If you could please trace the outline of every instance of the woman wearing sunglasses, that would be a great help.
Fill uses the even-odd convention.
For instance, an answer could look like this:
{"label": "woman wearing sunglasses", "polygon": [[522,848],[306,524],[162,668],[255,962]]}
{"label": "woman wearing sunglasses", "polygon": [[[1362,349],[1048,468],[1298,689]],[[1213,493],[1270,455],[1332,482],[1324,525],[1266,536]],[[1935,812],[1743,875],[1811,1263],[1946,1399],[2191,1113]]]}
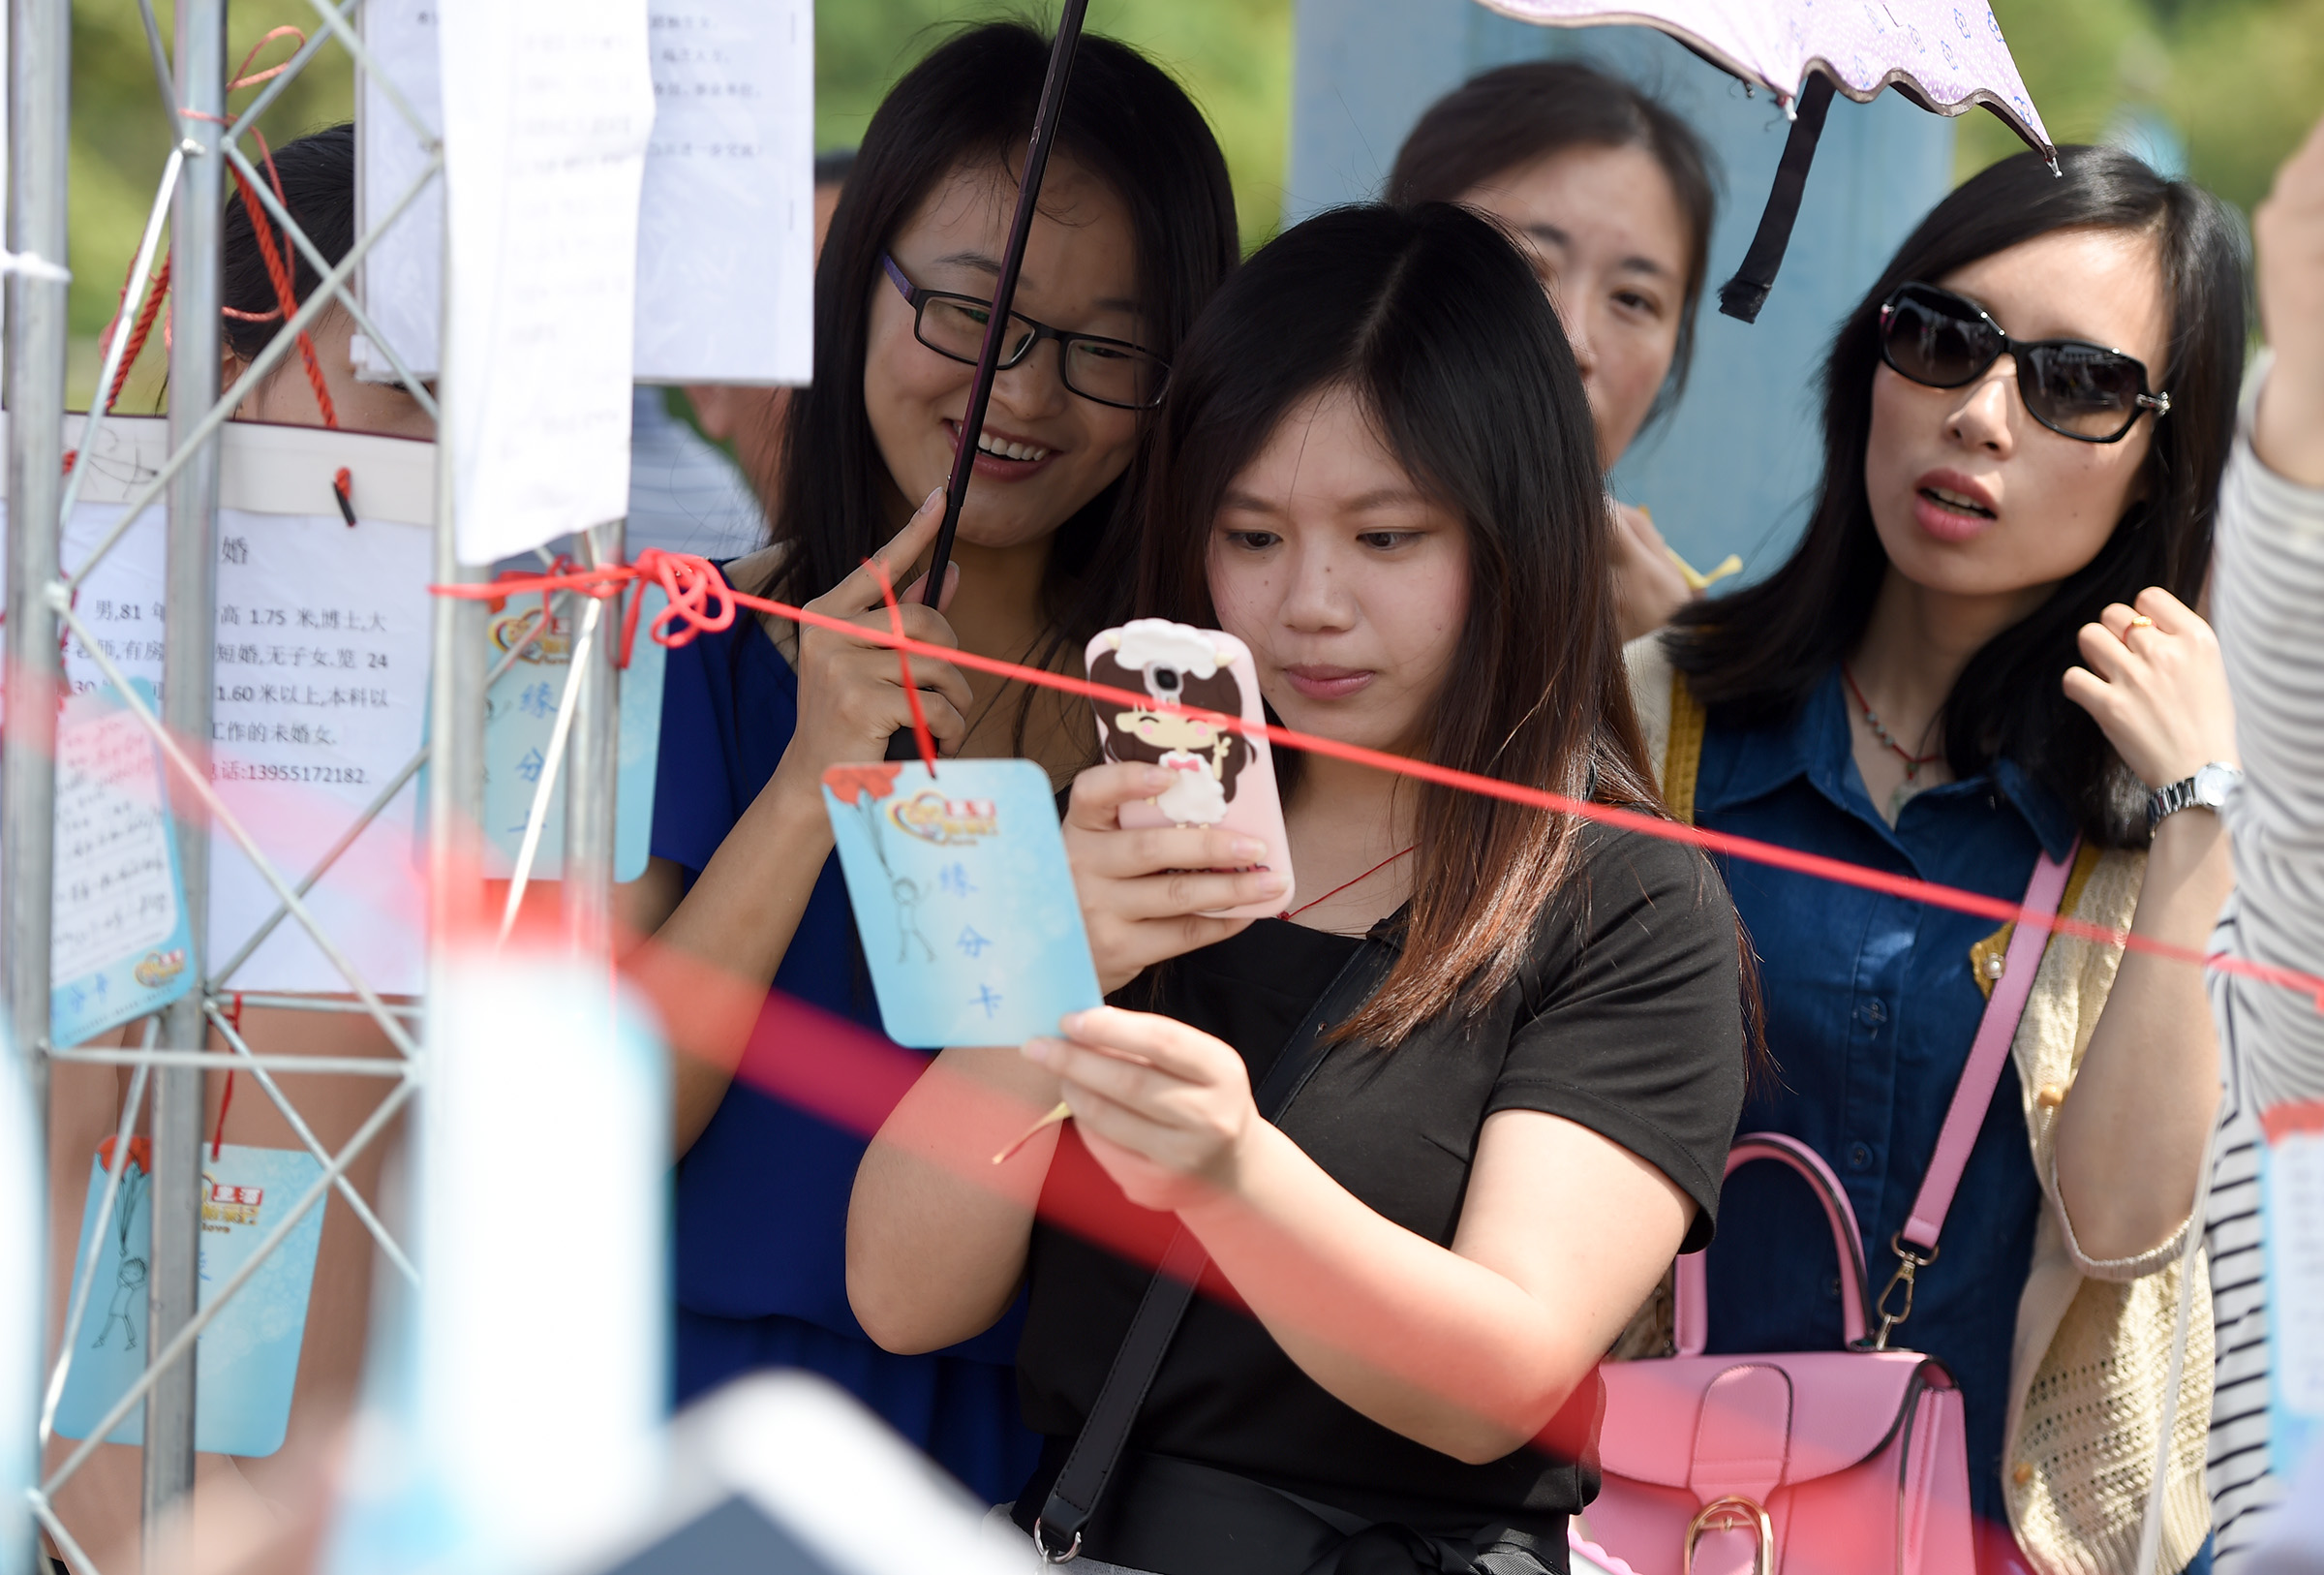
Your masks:
{"label": "woman wearing sunglasses", "polygon": [[[943,611],[919,604],[911,573],[933,543],[1015,201],[1024,143],[1047,69],[1048,41],[1021,24],[964,30],[903,77],[871,120],[816,268],[814,382],[786,405],[780,487],[770,500],[774,545],[725,567],[735,585],[884,631],[890,626],[873,557],[902,599],[902,628],[914,637],[1033,665],[1064,665],[1122,607],[1118,582],[1134,553],[1116,540],[1116,507],[1180,336],[1239,255],[1227,170],[1201,113],[1159,68],[1114,40],[1085,38],[1065,104],[962,519]],[[821,803],[820,773],[834,762],[872,760],[912,718],[895,653],[862,638],[745,616],[669,656],[651,861],[629,919],[657,942],[636,965],[658,988],[676,1044],[676,1391],[682,1401],[753,1367],[807,1367],[843,1383],[988,1498],[1008,1497],[1028,1471],[1038,1443],[1017,1419],[1013,1322],[953,1349],[903,1358],[876,1349],[850,1313],[843,1285],[843,1218],[867,1126],[836,1126],[774,1095],[784,1054],[828,1058],[851,1022],[876,1034],[878,1020]],[[1086,705],[915,661],[928,724],[946,755],[1030,755],[1062,782],[1094,752]],[[784,998],[829,1013],[819,1022],[777,1017]]]}
{"label": "woman wearing sunglasses", "polygon": [[[2246,288],[2232,223],[2217,201],[2115,150],[2064,149],[2059,176],[2030,154],[1984,170],[1933,210],[1840,329],[1824,371],[1825,478],[1802,542],[1765,582],[1683,609],[1672,631],[1632,647],[1634,681],[1669,801],[1697,823],[2019,903],[2041,858],[2067,870],[2056,906],[2080,919],[2201,950],[2232,880],[2215,807],[2237,758],[2224,680],[2212,632],[2196,614],[2244,350]],[[2156,956],[2053,937],[2040,957],[1989,1101],[1966,1103],[1967,1160],[1937,1244],[1911,1218],[2011,939],[1993,920],[1733,859],[1723,865],[1759,958],[1779,1084],[1755,1092],[1741,1125],[1801,1138],[1830,1164],[1854,1210],[1881,1316],[1909,1307],[1887,1343],[1939,1356],[1965,1390],[1972,1499],[1985,1531],[1982,1569],[2130,1569],[2154,1466],[2184,1243],[2218,1081],[2201,972]],[[1772,1165],[1735,1174],[1708,1263],[1713,1351],[1836,1348],[1842,1320],[1829,1228],[1805,1184]],[[2209,1410],[2210,1317],[2198,1264],[2184,1390],[2169,1456],[2161,1569],[2208,1569],[2202,1420]]]}

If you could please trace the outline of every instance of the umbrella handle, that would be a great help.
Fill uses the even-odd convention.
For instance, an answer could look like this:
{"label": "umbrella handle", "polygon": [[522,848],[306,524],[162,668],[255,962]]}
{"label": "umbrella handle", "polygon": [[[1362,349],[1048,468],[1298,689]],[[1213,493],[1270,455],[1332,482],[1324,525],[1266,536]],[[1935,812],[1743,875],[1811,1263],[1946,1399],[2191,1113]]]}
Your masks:
{"label": "umbrella handle", "polygon": [[1009,234],[1001,260],[993,307],[978,358],[947,489],[944,514],[933,547],[924,594],[925,604],[935,606],[942,588],[982,430],[1048,158],[1061,114],[1088,0],[1066,0],[1056,30]]}
{"label": "umbrella handle", "polygon": [[1783,261],[1797,217],[1809,170],[1835,90],[1829,77],[1811,71],[1801,91],[1797,108],[1758,231],[1736,274],[1720,288],[1720,312],[1746,323],[1756,322]]}

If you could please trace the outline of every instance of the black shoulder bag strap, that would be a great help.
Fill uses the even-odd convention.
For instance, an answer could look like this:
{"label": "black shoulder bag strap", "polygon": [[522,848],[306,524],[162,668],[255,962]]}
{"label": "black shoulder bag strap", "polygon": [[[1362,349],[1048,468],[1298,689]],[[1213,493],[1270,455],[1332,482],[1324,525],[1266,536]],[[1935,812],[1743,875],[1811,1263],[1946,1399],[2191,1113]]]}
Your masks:
{"label": "black shoulder bag strap", "polygon": [[[1085,1530],[1127,1444],[1129,1434],[1193,1296],[1208,1255],[1196,1237],[1181,1224],[1175,1233],[1145,1294],[1076,1442],[1055,1481],[1032,1530],[1045,1561],[1062,1564],[1078,1556]],[[1397,953],[1392,944],[1369,939],[1353,954],[1280,1052],[1255,1096],[1256,1106],[1269,1121],[1277,1123],[1330,1052],[1324,1031],[1353,1013],[1386,975]]]}

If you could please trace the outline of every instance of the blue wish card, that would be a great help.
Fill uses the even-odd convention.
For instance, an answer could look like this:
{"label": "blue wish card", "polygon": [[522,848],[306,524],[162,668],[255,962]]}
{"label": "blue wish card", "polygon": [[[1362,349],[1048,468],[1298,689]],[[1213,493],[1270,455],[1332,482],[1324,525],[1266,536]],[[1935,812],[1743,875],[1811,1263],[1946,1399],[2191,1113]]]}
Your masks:
{"label": "blue wish card", "polygon": [[[286,1435],[324,1213],[321,1203],[311,1208],[198,1337],[196,1449],[246,1456],[268,1456],[281,1447]],[[95,1259],[88,1299],[76,1335],[70,1372],[57,1410],[55,1431],[66,1437],[85,1438],[144,1372],[149,1343],[147,1282],[152,1237],[151,1186],[141,1138],[123,1166],[120,1189],[101,1239],[96,1235],[106,1186],[106,1152],[93,1160],[74,1281]],[[321,1176],[321,1164],[306,1152],[205,1144],[202,1149],[199,1305],[205,1308]],[[141,1444],[143,1406],[138,1405],[107,1436],[112,1443]]]}
{"label": "blue wish card", "polygon": [[859,932],[889,1037],[911,1047],[1008,1044],[1057,1032],[1059,1017],[1102,1003],[1048,777],[1038,766],[1024,759],[942,760],[934,777],[919,762],[835,766],[823,774],[824,795]]}
{"label": "blue wish card", "polygon": [[[72,696],[60,715],[57,740],[51,945],[50,1039],[59,1046],[76,1046],[125,1022],[150,1014],[186,994],[195,983],[189,920],[160,753],[152,735],[109,685]],[[131,685],[148,711],[156,705],[155,690],[145,679],[132,678]]]}
{"label": "blue wish card", "polygon": [[[528,644],[487,694],[485,731],[485,874],[494,880],[511,877],[544,768],[570,667],[572,615],[562,611],[550,631]],[[639,879],[647,865],[656,782],[666,651],[649,635],[655,619],[668,603],[662,588],[648,584],[639,593],[643,598],[628,666],[620,675],[615,878],[624,881]],[[567,758],[553,787],[534,866],[535,877],[553,880],[561,875]],[[496,666],[538,615],[537,598],[519,598],[488,621],[488,662]],[[618,641],[621,628],[618,619],[602,627]]]}

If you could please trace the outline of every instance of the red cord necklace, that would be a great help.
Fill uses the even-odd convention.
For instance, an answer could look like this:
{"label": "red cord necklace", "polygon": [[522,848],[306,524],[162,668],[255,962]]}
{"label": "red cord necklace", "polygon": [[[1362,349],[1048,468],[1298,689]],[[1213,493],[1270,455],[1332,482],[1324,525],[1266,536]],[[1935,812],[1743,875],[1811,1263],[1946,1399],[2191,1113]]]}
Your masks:
{"label": "red cord necklace", "polygon": [[1336,895],[1364,880],[1415,850],[1414,846],[1408,846],[1353,879],[1294,910],[1286,911],[1278,914],[1279,919],[1290,920]]}
{"label": "red cord necklace", "polygon": [[1881,721],[1871,706],[1847,664],[1842,663],[1843,677],[1868,726],[1880,742],[1905,762],[1908,781],[1915,776],[1920,768],[1942,757],[1942,751],[1916,757],[1906,749]]}

